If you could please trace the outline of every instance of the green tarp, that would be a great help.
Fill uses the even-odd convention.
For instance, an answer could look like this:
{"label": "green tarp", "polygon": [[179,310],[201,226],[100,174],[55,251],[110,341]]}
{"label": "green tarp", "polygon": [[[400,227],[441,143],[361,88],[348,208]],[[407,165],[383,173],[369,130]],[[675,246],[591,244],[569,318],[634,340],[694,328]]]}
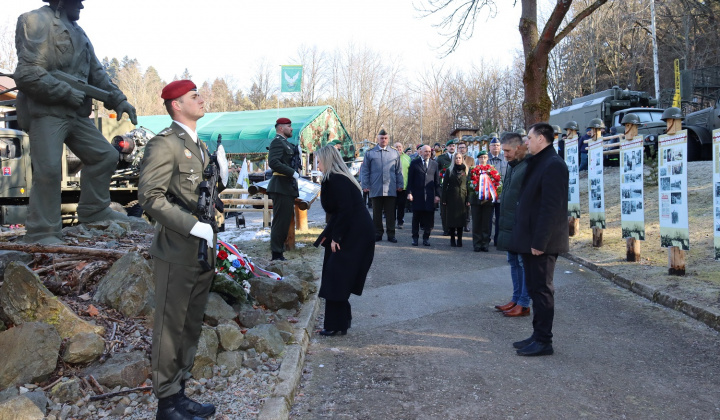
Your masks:
{"label": "green tarp", "polygon": [[[205,142],[212,152],[215,148],[218,135],[222,135],[222,141],[227,153],[243,154],[266,153],[271,141],[275,136],[275,121],[280,117],[287,117],[292,121],[293,137],[289,140],[295,144],[299,141],[304,152],[311,152],[336,139],[341,140],[343,148],[342,152],[345,157],[355,153],[351,139],[333,108],[329,106],[317,106],[250,111],[208,113],[197,122],[198,137]],[[138,125],[158,133],[171,124],[171,118],[167,115],[138,117]]]}

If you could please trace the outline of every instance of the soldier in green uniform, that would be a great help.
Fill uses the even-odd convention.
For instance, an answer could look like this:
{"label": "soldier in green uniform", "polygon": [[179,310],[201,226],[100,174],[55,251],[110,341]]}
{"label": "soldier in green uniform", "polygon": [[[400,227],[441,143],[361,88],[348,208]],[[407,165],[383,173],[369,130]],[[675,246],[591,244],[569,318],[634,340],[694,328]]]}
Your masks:
{"label": "soldier in green uniform", "polygon": [[298,146],[291,144],[288,140],[292,135],[291,119],[286,118],[279,118],[275,123],[276,135],[269,148],[268,161],[273,174],[266,191],[273,201],[273,217],[271,229],[271,244],[272,260],[285,260],[283,253],[294,210],[294,199],[299,196],[297,181],[299,177],[299,162],[293,162],[293,157],[297,152]]}
{"label": "soldier in green uniform", "polygon": [[[198,221],[193,212],[197,207],[200,183],[203,179],[203,172],[210,160],[207,148],[197,137],[196,123],[204,114],[204,100],[197,93],[196,85],[187,79],[169,83],[163,90],[161,96],[165,101],[165,106],[173,120],[173,124],[147,143],[140,171],[138,197],[142,207],[158,224],[150,251],[154,259],[155,296],[156,301],[151,359],[153,388],[159,401],[157,419],[193,419],[214,415],[215,407],[210,404],[200,404],[186,397],[184,391],[185,380],[189,378],[202,328],[203,318],[214,270],[203,272],[198,261],[198,250],[201,239],[207,241],[208,249],[215,250],[215,236],[211,225]],[[210,265],[215,266],[215,251],[207,253]],[[226,173],[223,182],[228,182]]]}
{"label": "soldier in green uniform", "polygon": [[61,191],[63,143],[75,153],[84,164],[81,174],[81,191],[77,210],[80,223],[111,219],[128,220],[126,215],[111,210],[109,188],[111,176],[117,166],[118,153],[89,120],[93,100],[83,92],[62,79],[61,72],[85,85],[108,92],[103,104],[106,108],[116,110],[119,118],[126,112],[133,123],[137,123],[135,110],[120,90],[110,79],[95,55],[93,47],[85,33],[77,23],[83,6],[80,0],[43,0],[50,5],[22,14],[18,20],[16,34],[18,62],[14,75],[19,92],[17,99],[17,116],[21,129],[29,133],[32,154],[33,174],[24,241],[46,244],[62,243]]}

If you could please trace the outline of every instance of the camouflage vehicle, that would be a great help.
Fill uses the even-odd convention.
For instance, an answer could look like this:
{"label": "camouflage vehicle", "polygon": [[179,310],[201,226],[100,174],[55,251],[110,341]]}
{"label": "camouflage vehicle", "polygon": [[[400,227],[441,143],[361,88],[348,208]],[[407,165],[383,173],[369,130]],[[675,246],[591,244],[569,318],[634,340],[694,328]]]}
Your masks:
{"label": "camouflage vehicle", "polygon": [[[3,175],[0,179],[0,224],[25,224],[30,190],[32,186],[32,163],[28,135],[23,131],[5,128],[0,128],[0,164]],[[137,183],[139,172],[138,167],[146,142],[155,135],[148,130],[141,128],[136,129],[129,121],[118,122],[113,119],[102,118],[98,120],[99,129],[120,153],[118,167],[112,178],[110,188],[112,206],[116,210],[124,209],[131,215],[138,216],[142,215],[142,210],[137,203]],[[80,192],[80,173],[83,163],[65,146],[62,161],[62,173],[61,188],[63,221],[74,222]]]}

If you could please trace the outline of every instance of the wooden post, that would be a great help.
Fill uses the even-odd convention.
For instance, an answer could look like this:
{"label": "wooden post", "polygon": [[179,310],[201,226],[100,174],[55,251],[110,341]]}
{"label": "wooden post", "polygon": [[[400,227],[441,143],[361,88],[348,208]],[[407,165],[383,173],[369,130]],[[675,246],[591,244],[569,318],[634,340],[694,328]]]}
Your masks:
{"label": "wooden post", "polygon": [[679,248],[680,247],[672,246],[667,248],[668,250],[668,261],[669,267],[668,274],[670,275],[685,276],[685,255],[684,251]]}
{"label": "wooden post", "polygon": [[297,230],[302,231],[308,231],[308,219],[307,210],[301,210],[296,204],[295,209],[295,222],[296,222],[295,226]]}
{"label": "wooden post", "polygon": [[639,262],[641,259],[640,241],[633,237],[626,238],[626,260],[632,262]]}
{"label": "wooden post", "polygon": [[625,124],[625,141],[630,141],[634,139],[638,134],[638,126],[634,124]]}
{"label": "wooden post", "polygon": [[603,236],[603,229],[599,227],[595,226],[592,229],[593,234],[592,245],[594,247],[600,247],[602,246]]}
{"label": "wooden post", "polygon": [[292,212],[291,217],[291,222],[289,226],[288,234],[287,238],[285,242],[285,250],[295,250],[295,219],[296,221],[295,213],[298,211],[295,205],[295,211]]}
{"label": "wooden post", "polygon": [[265,228],[270,226],[271,218],[271,211],[269,207],[270,207],[269,197],[267,194],[263,194],[263,227]]}
{"label": "wooden post", "polygon": [[679,132],[682,128],[682,120],[680,119],[667,119],[666,122],[667,134],[672,135],[674,135],[678,130]]}
{"label": "wooden post", "polygon": [[580,218],[570,217],[568,218],[569,232],[569,236],[572,237],[576,236],[579,232],[579,224]]}

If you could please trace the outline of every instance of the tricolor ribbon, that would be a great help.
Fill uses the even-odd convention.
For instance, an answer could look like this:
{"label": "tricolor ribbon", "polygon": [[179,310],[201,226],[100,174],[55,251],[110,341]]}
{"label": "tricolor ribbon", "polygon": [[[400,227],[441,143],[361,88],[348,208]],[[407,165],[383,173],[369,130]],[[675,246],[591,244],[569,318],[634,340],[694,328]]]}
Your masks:
{"label": "tricolor ribbon", "polygon": [[478,193],[481,200],[488,200],[492,199],[493,202],[497,200],[497,192],[496,188],[487,173],[480,173],[479,178]]}
{"label": "tricolor ribbon", "polygon": [[228,243],[222,241],[218,239],[218,244],[223,246],[232,254],[236,256],[241,266],[245,268],[249,271],[256,277],[262,277],[258,273],[262,274],[264,276],[272,278],[276,280],[282,280],[282,276],[281,276],[276,273],[268,271],[257,266],[251,262],[250,258],[246,255],[241,253],[232,245]]}

